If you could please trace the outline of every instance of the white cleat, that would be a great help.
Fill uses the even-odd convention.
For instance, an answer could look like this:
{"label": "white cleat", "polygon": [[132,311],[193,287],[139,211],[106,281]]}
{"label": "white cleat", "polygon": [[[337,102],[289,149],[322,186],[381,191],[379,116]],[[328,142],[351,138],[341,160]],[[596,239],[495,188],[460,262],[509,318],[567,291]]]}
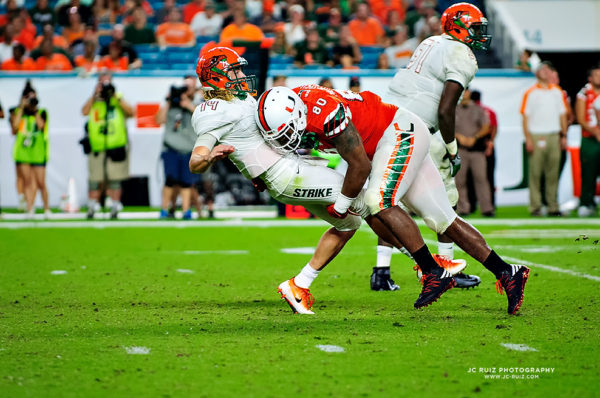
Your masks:
{"label": "white cleat", "polygon": [[315,314],[312,310],[312,305],[314,302],[314,298],[308,289],[298,287],[294,282],[294,278],[283,282],[278,287],[278,291],[283,299],[285,299],[294,313],[307,314]]}

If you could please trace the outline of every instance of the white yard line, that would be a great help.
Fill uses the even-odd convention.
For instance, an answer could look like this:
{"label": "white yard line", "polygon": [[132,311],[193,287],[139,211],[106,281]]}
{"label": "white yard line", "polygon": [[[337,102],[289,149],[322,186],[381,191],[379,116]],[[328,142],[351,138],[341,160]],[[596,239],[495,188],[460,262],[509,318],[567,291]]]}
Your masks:
{"label": "white yard line", "polygon": [[535,351],[533,352],[539,351],[536,349],[528,346],[524,344],[503,343],[502,343],[500,345],[510,350],[521,351]]}
{"label": "white yard line", "polygon": [[[180,228],[194,227],[205,228],[244,227],[258,227],[262,228],[275,227],[307,227],[328,226],[326,222],[317,219],[301,220],[257,220],[237,219],[203,221],[155,220],[127,220],[105,221],[101,220],[79,221],[0,221],[0,229],[44,228],[42,229],[58,228]],[[571,230],[574,234],[578,235],[586,232],[600,235],[600,219],[477,219],[468,221],[475,226],[551,226],[555,227],[564,226],[574,226],[581,225],[593,228],[597,226],[598,230],[591,229],[583,231]],[[519,230],[513,230],[500,233],[515,236],[526,233]],[[556,237],[569,236],[560,231],[548,233]],[[417,224],[421,226],[425,225],[422,220],[417,220]],[[368,227],[364,223],[363,227],[368,231]]]}
{"label": "white yard line", "polygon": [[151,349],[147,347],[139,346],[133,346],[129,347],[122,347],[126,350],[127,354],[136,355],[147,355],[149,354]]}
{"label": "white yard line", "polygon": [[334,345],[316,345],[315,347],[322,351],[330,353],[341,353],[345,352],[345,349],[342,347]]}
{"label": "white yard line", "polygon": [[562,268],[554,266],[535,263],[517,258],[508,256],[503,256],[503,258],[514,263],[528,266],[536,268],[540,268],[555,272],[563,273],[571,275],[576,277],[583,278],[595,281],[600,282],[600,277],[580,272]]}

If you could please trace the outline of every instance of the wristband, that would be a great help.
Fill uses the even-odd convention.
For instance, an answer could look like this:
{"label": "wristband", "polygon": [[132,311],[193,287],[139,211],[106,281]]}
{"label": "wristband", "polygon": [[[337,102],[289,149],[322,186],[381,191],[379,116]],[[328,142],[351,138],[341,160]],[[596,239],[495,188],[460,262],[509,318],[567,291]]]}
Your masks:
{"label": "wristband", "polygon": [[452,142],[448,143],[445,144],[448,151],[451,156],[453,156],[457,154],[457,142],[455,138]]}
{"label": "wristband", "polygon": [[340,214],[342,214],[346,213],[351,205],[355,198],[350,198],[340,193],[338,196],[334,205],[334,209]]}

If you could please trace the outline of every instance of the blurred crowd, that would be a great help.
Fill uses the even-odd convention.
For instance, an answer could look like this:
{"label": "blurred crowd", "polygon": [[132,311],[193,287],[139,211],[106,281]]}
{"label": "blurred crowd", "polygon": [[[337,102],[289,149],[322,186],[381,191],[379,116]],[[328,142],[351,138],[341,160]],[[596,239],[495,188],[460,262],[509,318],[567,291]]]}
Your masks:
{"label": "blurred crowd", "polygon": [[[420,41],[429,36],[441,33],[439,15],[453,0],[341,0],[323,1],[307,0],[267,1],[245,0],[193,0],[183,3],[173,0],[38,0],[30,4],[28,0],[7,0],[4,10],[0,9],[0,69],[5,70],[68,71],[76,68],[87,71],[108,70],[124,71],[142,67],[142,62],[137,55],[135,45],[156,45],[160,47],[193,47],[198,42],[214,41],[227,44],[235,40],[260,42],[274,54],[292,57],[297,67],[314,64],[349,69],[358,68],[363,57],[361,47],[375,47],[383,51],[377,53],[376,67],[383,69],[404,67]],[[481,7],[480,1],[470,1]]]}

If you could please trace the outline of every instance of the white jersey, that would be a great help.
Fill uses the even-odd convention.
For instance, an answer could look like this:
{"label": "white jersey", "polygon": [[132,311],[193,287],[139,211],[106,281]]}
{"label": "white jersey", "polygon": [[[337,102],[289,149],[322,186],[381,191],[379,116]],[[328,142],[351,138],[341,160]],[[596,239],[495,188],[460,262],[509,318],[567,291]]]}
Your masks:
{"label": "white jersey", "polygon": [[478,69],[477,62],[473,53],[468,46],[444,34],[425,39],[417,48],[411,58],[406,68],[398,70],[389,86],[385,101],[392,104],[403,107],[416,114],[426,123],[429,128],[438,129],[438,107],[445,82],[449,80],[457,82],[465,88],[469,85]]}
{"label": "white jersey", "polygon": [[208,134],[214,137],[218,143],[232,146],[236,149],[229,157],[244,176],[251,179],[261,175],[283,157],[266,144],[255,123],[256,100],[250,96],[243,100],[236,98],[231,101],[212,99],[203,103],[196,108],[192,116],[192,125],[198,137]]}

